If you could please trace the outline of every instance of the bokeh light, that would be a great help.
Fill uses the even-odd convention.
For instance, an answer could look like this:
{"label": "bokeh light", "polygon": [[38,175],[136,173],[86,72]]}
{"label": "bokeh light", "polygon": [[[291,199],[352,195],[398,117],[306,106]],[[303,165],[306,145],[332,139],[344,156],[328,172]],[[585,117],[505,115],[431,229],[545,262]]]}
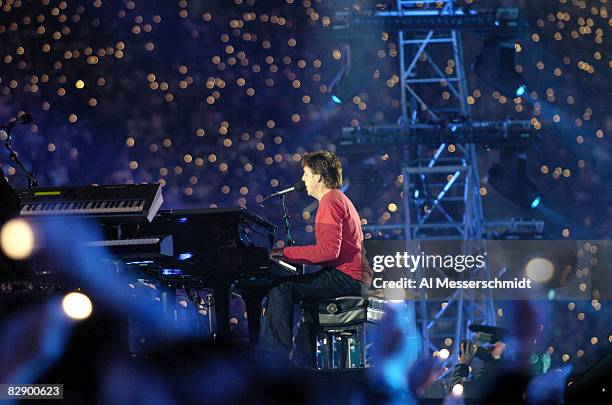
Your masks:
{"label": "bokeh light", "polygon": [[4,253],[8,257],[17,260],[23,260],[30,256],[34,248],[35,239],[34,232],[29,223],[22,219],[12,219],[3,225],[0,234],[0,244]]}
{"label": "bokeh light", "polygon": [[542,258],[534,258],[529,260],[525,267],[525,273],[531,280],[542,283],[550,280],[553,276],[555,272],[554,264],[549,260]]}
{"label": "bokeh light", "polygon": [[462,384],[455,384],[452,388],[452,395],[458,397],[462,396],[464,391],[464,388]]}
{"label": "bokeh light", "polygon": [[82,320],[88,318],[91,314],[93,310],[93,306],[91,301],[89,297],[83,293],[77,292],[72,292],[65,295],[62,301],[62,307],[65,314],[69,317],[76,320]]}

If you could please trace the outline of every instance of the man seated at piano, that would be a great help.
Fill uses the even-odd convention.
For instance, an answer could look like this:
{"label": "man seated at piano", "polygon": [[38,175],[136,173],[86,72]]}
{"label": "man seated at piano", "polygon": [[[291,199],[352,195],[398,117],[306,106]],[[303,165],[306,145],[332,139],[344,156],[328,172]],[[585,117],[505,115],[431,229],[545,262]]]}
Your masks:
{"label": "man seated at piano", "polygon": [[318,200],[319,205],[315,220],[315,230],[316,244],[272,249],[270,253],[271,257],[295,264],[314,264],[322,267],[314,273],[281,278],[269,292],[267,309],[262,322],[258,346],[258,358],[269,365],[278,366],[289,365],[293,342],[294,304],[328,298],[344,296],[360,296],[363,289],[369,288],[372,277],[372,272],[368,264],[363,246],[364,238],[358,213],[352,202],[340,189],[342,182],[342,169],[340,159],[330,151],[317,151],[304,154],[302,159],[303,179],[308,195]]}

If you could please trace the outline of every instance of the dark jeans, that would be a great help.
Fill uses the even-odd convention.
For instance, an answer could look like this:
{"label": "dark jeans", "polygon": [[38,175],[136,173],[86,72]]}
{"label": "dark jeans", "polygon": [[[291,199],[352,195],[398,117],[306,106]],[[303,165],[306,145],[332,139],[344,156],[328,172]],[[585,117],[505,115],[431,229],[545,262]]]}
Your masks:
{"label": "dark jeans", "polygon": [[361,296],[362,283],[334,268],[324,268],[317,272],[303,275],[284,277],[278,280],[275,286],[269,291],[267,309],[261,325],[258,347],[258,358],[270,364],[279,365],[288,363],[293,344],[292,334],[293,326],[294,304],[304,301],[312,301],[327,298],[333,298],[341,296]]}

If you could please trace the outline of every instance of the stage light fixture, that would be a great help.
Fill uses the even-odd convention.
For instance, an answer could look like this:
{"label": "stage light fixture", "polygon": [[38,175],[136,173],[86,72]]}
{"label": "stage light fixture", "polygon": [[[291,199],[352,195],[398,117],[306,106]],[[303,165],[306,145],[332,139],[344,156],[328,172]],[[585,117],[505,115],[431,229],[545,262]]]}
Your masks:
{"label": "stage light fixture", "polygon": [[505,96],[510,97],[519,97],[524,95],[528,89],[524,76],[515,70],[515,64],[516,53],[514,40],[493,35],[489,35],[484,42],[483,49],[476,59],[472,67],[472,71],[484,82],[498,91]]}
{"label": "stage light fixture", "polygon": [[531,178],[527,174],[527,157],[525,153],[519,153],[512,151],[503,150],[501,156],[501,161],[491,167],[488,173],[488,183],[497,191],[502,195],[521,207],[533,209],[537,208],[542,202],[542,197],[537,187]]}
{"label": "stage light fixture", "polygon": [[[328,94],[332,102],[337,105],[342,105],[351,104],[354,98],[371,80],[376,68],[372,63],[373,56],[371,54],[371,49],[363,46],[350,45],[346,45],[342,47],[341,55],[345,62],[341,69],[337,73],[328,85]],[[359,65],[353,66],[351,62],[354,55],[356,60],[360,61]]]}
{"label": "stage light fixture", "polygon": [[341,55],[344,55],[345,59],[345,62],[341,69],[339,70],[331,81],[328,86],[328,93],[333,103],[337,104],[341,104],[347,101],[345,91],[343,91],[349,81],[347,77],[351,69],[351,49],[349,45],[344,45],[342,49]]}
{"label": "stage light fixture", "polygon": [[363,87],[364,83],[366,83],[365,72],[349,71],[347,70],[340,78],[331,84],[328,91],[332,102],[338,105],[352,103],[353,97],[357,95]]}

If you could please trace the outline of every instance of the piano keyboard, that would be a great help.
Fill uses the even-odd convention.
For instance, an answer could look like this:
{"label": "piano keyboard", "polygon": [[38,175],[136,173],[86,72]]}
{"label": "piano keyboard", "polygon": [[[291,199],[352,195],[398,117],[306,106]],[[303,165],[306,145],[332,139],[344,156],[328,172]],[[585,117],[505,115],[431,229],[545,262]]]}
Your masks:
{"label": "piano keyboard", "polygon": [[154,238],[126,239],[110,240],[86,242],[85,241],[84,246],[89,247],[100,247],[123,246],[132,246],[153,245],[159,243],[161,239],[156,237]]}
{"label": "piano keyboard", "polygon": [[150,237],[126,239],[116,239],[84,242],[83,246],[87,248],[101,248],[106,247],[115,255],[125,259],[133,259],[147,257],[174,256],[174,247],[172,234],[158,237]]}

